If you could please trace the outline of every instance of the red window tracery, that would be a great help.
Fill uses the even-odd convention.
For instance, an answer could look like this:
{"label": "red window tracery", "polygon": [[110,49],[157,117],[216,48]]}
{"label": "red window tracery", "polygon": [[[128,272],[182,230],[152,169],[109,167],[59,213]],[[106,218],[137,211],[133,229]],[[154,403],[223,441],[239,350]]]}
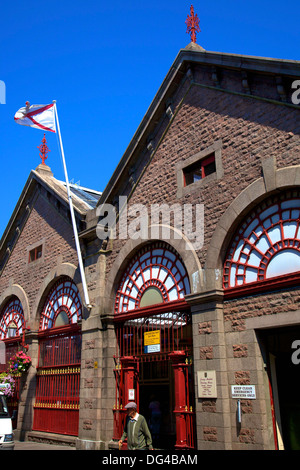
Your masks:
{"label": "red window tracery", "polygon": [[18,298],[14,297],[7,303],[2,314],[0,318],[0,340],[6,339],[10,337],[21,336],[24,329],[24,324],[25,324],[23,308],[21,303]]}
{"label": "red window tracery", "polygon": [[224,265],[223,284],[225,289],[232,288],[300,271],[300,191],[293,191],[283,195],[270,197],[251,212],[238,229],[228,252]]}
{"label": "red window tracery", "polygon": [[48,296],[43,308],[40,321],[40,331],[58,326],[56,323],[60,320],[59,327],[63,324],[74,324],[81,320],[82,314],[82,305],[80,295],[77,287],[69,278],[65,278],[55,283]]}
{"label": "red window tracery", "polygon": [[115,304],[115,314],[125,313],[141,307],[141,300],[148,289],[154,289],[158,291],[160,295],[162,304],[180,299],[184,300],[185,295],[190,293],[190,289],[188,275],[180,257],[169,245],[162,243],[156,243],[150,247],[148,246],[141,249],[133,258],[126,269],[117,292]]}

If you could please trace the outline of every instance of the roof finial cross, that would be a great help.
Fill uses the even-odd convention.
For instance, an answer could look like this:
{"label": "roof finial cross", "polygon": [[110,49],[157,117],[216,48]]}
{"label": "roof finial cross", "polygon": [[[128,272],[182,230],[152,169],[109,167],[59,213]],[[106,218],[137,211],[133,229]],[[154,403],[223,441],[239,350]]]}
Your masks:
{"label": "roof finial cross", "polygon": [[47,153],[51,152],[46,144],[46,140],[45,135],[44,133],[44,138],[42,140],[42,145],[41,145],[37,147],[41,153],[40,152],[40,156],[42,160],[42,164],[46,165],[45,164],[45,160],[49,157],[47,157]]}
{"label": "roof finial cross", "polygon": [[186,34],[187,33],[191,34],[191,41],[195,43],[196,43],[196,32],[200,32],[201,31],[199,25],[199,19],[197,14],[194,14],[194,9],[193,5],[191,5],[190,10],[190,15],[188,15],[186,20],[187,28]]}

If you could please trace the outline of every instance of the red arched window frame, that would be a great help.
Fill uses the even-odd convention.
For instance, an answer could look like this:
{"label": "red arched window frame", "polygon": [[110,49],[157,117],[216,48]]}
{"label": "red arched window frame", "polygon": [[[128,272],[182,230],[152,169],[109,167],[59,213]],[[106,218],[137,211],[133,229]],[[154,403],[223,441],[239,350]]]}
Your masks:
{"label": "red arched window frame", "polygon": [[40,322],[39,331],[47,330],[54,327],[56,320],[61,313],[67,314],[69,325],[75,324],[82,319],[82,304],[80,295],[77,287],[73,281],[67,278],[64,278],[57,281],[49,292],[42,311]]}
{"label": "red arched window frame", "polygon": [[150,246],[148,245],[142,248],[131,260],[124,273],[116,294],[115,307],[115,314],[120,315],[140,308],[142,297],[149,287],[154,287],[160,292],[162,299],[162,303],[166,303],[184,300],[185,296],[190,293],[190,288],[188,276],[182,260],[176,251],[168,245],[163,243],[157,243]]}
{"label": "red arched window frame", "polygon": [[225,290],[234,291],[242,290],[248,287],[253,289],[256,285],[265,286],[279,284],[299,275],[300,267],[300,191],[290,191],[279,196],[273,196],[264,201],[247,216],[236,232],[225,259],[223,275],[223,286]]}
{"label": "red arched window frame", "polygon": [[15,333],[14,337],[20,337],[24,330],[25,322],[23,308],[21,303],[18,298],[15,297],[8,301],[4,308],[3,312],[0,317],[0,340],[11,338],[9,335],[9,329],[12,324],[14,325]]}

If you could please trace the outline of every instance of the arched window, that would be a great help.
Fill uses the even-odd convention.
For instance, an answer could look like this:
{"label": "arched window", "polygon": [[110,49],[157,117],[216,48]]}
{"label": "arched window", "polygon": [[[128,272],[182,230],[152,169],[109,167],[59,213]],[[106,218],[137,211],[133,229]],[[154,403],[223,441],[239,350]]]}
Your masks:
{"label": "arched window", "polygon": [[77,323],[82,317],[82,305],[80,295],[77,287],[69,278],[64,278],[55,283],[48,295],[42,311],[40,322],[40,331],[55,327],[63,326]]}
{"label": "arched window", "polygon": [[21,335],[24,329],[25,320],[24,319],[24,314],[21,302],[18,298],[14,297],[5,305],[3,312],[0,316],[0,340],[16,337]]}
{"label": "arched window", "polygon": [[115,306],[115,314],[123,313],[151,305],[179,300],[184,300],[185,295],[190,294],[190,289],[188,277],[186,270],[180,257],[173,248],[166,244],[160,242],[151,246],[147,246],[141,249],[132,259],[126,269],[117,292]]}
{"label": "arched window", "polygon": [[283,195],[270,197],[253,210],[241,225],[235,235],[228,252],[224,265],[223,285],[225,289],[232,288],[258,281],[262,281],[276,277],[300,271],[300,232],[299,228],[300,218],[300,191],[290,192]]}

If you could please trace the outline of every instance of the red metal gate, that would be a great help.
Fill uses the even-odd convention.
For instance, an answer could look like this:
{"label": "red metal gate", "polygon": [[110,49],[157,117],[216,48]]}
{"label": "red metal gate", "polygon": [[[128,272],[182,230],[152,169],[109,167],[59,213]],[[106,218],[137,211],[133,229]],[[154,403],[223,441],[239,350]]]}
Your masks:
{"label": "red metal gate", "polygon": [[[115,357],[116,365],[114,371],[116,382],[116,389],[115,402],[113,410],[114,416],[114,429],[113,440],[119,440],[122,435],[126,419],[126,414],[125,405],[130,401],[139,401],[139,386],[138,382],[139,368],[139,364],[136,358],[132,357],[123,357],[117,362]],[[135,390],[135,396],[130,398],[129,394],[129,390]]]}
{"label": "red metal gate", "polygon": [[[193,409],[194,395],[193,376],[191,372],[192,364],[192,337],[190,313],[183,309],[187,305],[181,301],[182,310],[166,312],[166,305],[154,308],[141,309],[131,314],[119,315],[116,321],[116,330],[118,349],[115,359],[116,366],[114,371],[116,380],[116,392],[114,410],[114,433],[113,437],[116,441],[121,437],[124,427],[126,416],[125,406],[128,401],[135,400],[139,406],[139,371],[141,363],[151,361],[170,361],[174,371],[174,381],[172,385],[175,391],[175,404],[173,412],[175,416],[176,426],[176,440],[175,449],[190,449],[195,447],[195,414]],[[146,338],[154,338],[154,342],[149,349]],[[179,302],[176,307],[181,307]]]}
{"label": "red metal gate", "polygon": [[76,436],[78,435],[79,411],[80,374],[81,352],[81,332],[79,325],[74,325],[51,331],[51,335],[45,331],[39,334],[40,339],[39,344],[39,360],[37,370],[37,376],[36,399],[34,407],[34,415],[33,430]]}

